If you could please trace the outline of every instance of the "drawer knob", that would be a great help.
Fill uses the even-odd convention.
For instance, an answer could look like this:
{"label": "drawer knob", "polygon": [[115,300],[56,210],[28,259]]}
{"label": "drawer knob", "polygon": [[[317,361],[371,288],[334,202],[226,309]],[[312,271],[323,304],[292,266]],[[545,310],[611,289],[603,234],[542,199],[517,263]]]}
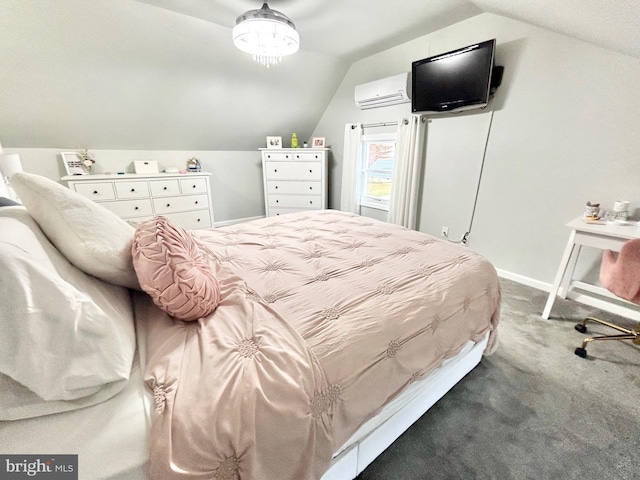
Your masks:
{"label": "drawer knob", "polygon": [[136,210],[139,210],[139,207],[137,206],[135,206],[134,209],[134,210],[138,211]]}
{"label": "drawer knob", "polygon": [[166,203],[166,207],[170,207],[170,206],[169,202],[167,205]]}
{"label": "drawer knob", "polygon": [[276,191],[279,187],[277,186],[275,186]]}
{"label": "drawer knob", "polygon": [[164,188],[163,186],[163,190],[167,190],[167,189],[166,185]]}
{"label": "drawer knob", "polygon": [[311,199],[309,203],[312,204],[313,204],[313,202]]}
{"label": "drawer knob", "polygon": [[94,189],[93,193],[94,195],[99,193],[97,192],[99,191],[95,191]]}
{"label": "drawer knob", "polygon": [[131,188],[131,192],[135,192],[135,188]]}
{"label": "drawer knob", "polygon": [[312,173],[312,169],[310,169],[309,172]]}
{"label": "drawer knob", "polygon": [[276,203],[279,203],[279,200],[276,200]]}
{"label": "drawer knob", "polygon": [[274,173],[277,173],[278,170],[276,169],[274,169]]}
{"label": "drawer knob", "polygon": [[195,189],[196,187],[196,185],[191,185],[193,186],[191,187]]}
{"label": "drawer knob", "polygon": [[199,202],[196,200],[195,203],[197,206]]}
{"label": "drawer knob", "polygon": [[314,188],[311,186],[308,188],[311,190]]}
{"label": "drawer knob", "polygon": [[197,220],[197,222],[200,222],[201,221],[199,217]]}

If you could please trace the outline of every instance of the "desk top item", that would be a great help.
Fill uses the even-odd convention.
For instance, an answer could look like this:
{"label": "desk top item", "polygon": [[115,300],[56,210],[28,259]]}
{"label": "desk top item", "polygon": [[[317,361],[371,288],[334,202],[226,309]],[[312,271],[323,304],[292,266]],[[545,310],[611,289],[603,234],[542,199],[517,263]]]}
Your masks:
{"label": "desk top item", "polygon": [[630,218],[630,202],[626,200],[622,201],[615,201],[611,210],[604,210],[600,208],[600,203],[595,203],[587,202],[583,211],[582,220],[586,223],[599,225],[612,224],[626,226],[631,226],[638,225],[638,222]]}
{"label": "desk top item", "polygon": [[592,203],[588,200],[583,211],[583,217],[587,220],[595,221],[600,219],[600,203]]}

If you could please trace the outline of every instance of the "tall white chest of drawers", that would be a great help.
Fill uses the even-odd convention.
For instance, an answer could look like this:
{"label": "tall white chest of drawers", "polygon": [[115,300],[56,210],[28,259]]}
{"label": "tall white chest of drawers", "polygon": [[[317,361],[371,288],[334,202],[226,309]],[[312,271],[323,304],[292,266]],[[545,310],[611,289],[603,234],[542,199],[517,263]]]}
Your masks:
{"label": "tall white chest of drawers", "polygon": [[122,218],[132,223],[143,221],[160,215],[165,216],[186,229],[212,228],[214,222],[209,181],[210,174],[205,172],[180,174],[129,174],[111,175],[101,174],[64,176],[61,180],[66,182],[69,188],[98,203]]}
{"label": "tall white chest of drawers", "polygon": [[328,148],[284,148],[282,149],[261,149],[264,184],[266,216],[272,216],[304,210],[327,209],[327,193],[328,189],[327,174],[327,166]]}

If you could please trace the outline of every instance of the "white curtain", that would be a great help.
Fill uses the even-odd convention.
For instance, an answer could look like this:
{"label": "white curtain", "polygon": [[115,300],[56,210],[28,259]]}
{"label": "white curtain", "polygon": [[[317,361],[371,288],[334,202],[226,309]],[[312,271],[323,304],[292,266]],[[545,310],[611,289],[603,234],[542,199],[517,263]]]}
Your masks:
{"label": "white curtain", "polygon": [[362,125],[359,123],[355,124],[346,124],[345,127],[343,156],[342,175],[342,182],[340,210],[359,214],[359,199],[360,191],[359,168],[360,148],[362,136]]}
{"label": "white curtain", "polygon": [[392,188],[390,197],[388,221],[412,229],[417,228],[417,218],[422,165],[424,161],[426,130],[426,117],[419,115],[413,115],[408,118],[402,118],[398,123],[396,150],[396,162]]}

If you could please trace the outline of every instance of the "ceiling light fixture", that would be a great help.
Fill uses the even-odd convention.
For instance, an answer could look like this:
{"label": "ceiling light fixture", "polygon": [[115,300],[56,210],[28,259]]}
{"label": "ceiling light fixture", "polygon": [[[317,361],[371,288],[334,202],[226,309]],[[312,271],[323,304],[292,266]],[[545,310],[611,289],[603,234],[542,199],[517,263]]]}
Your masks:
{"label": "ceiling light fixture", "polygon": [[262,8],[248,11],[238,17],[232,33],[235,46],[242,51],[253,55],[255,60],[268,67],[275,64],[280,63],[282,56],[293,54],[299,49],[299,36],[294,24],[288,17],[280,12],[270,9],[265,1]]}

